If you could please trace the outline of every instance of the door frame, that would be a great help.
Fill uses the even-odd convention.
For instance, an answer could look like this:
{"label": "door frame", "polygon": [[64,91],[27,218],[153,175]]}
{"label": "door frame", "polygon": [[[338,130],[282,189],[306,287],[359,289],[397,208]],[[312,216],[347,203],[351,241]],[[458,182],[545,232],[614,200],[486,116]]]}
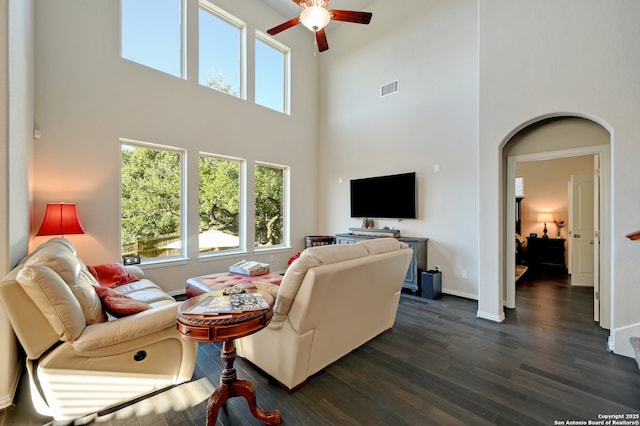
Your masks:
{"label": "door frame", "polygon": [[598,145],[572,149],[511,156],[507,157],[506,186],[507,190],[505,199],[506,205],[506,218],[504,238],[505,256],[505,287],[503,305],[508,308],[516,308],[515,295],[516,291],[515,274],[515,263],[513,259],[515,251],[515,191],[516,163],[521,162],[547,160],[570,157],[594,155],[598,157],[600,166],[599,178],[600,244],[600,261],[599,270],[600,292],[600,327],[610,329],[611,297],[611,284],[610,280],[611,262],[611,210],[610,145]]}

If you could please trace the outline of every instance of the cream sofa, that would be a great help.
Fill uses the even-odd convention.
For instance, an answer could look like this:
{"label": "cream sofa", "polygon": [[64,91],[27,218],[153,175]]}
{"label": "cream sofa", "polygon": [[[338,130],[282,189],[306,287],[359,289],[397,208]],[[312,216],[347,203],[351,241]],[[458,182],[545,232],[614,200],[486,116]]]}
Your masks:
{"label": "cream sofa", "polygon": [[36,410],[57,420],[67,420],[85,416],[174,384],[190,380],[194,371],[198,345],[181,339],[175,329],[175,313],[178,303],[151,281],[143,278],[141,268],[130,269],[140,280],[115,288],[118,292],[149,304],[151,308],[135,314],[118,318],[105,314],[99,297],[93,287],[99,285],[76,253],[74,246],[67,239],[55,238],[41,245],[0,281],[0,301],[25,352],[32,398]]}
{"label": "cream sofa", "polygon": [[266,328],[257,333],[237,340],[236,347],[238,355],[245,358],[268,374],[289,390],[295,390],[306,382],[309,377],[384,331],[391,329],[394,323],[402,286],[413,252],[406,244],[392,238],[379,238],[346,245],[330,245],[307,248],[289,268],[279,286],[258,283],[256,287],[272,292],[276,297],[273,320]]}
{"label": "cream sofa", "polygon": [[18,349],[17,341],[9,320],[1,306],[0,307],[0,411],[12,406],[18,386],[21,372],[21,355]]}

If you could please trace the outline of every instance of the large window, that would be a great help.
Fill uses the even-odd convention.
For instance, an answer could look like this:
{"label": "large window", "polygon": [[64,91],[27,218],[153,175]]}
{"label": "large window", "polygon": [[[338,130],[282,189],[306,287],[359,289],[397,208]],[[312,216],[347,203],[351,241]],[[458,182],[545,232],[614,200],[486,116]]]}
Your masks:
{"label": "large window", "polygon": [[256,32],[255,47],[255,102],[260,105],[264,106],[283,113],[289,113],[289,49],[264,35],[260,33]]}
{"label": "large window", "polygon": [[244,42],[245,24],[222,10],[207,2],[201,2],[199,10],[199,84],[239,97],[244,98]]}
{"label": "large window", "polygon": [[[121,57],[181,78],[186,78],[186,36],[198,36],[197,64],[199,84],[242,99],[247,99],[246,40],[246,23],[206,0],[198,0],[198,25],[188,25],[186,7],[193,4],[184,0],[121,0]],[[290,114],[290,49],[264,33],[255,31],[254,56],[254,99],[257,104],[285,114]],[[192,34],[197,28],[198,34]]]}
{"label": "large window", "polygon": [[288,242],[286,233],[288,218],[287,206],[288,180],[288,168],[280,166],[258,163],[255,167],[255,247],[283,246]]}
{"label": "large window", "polygon": [[183,0],[121,0],[121,57],[181,78],[184,74],[183,68]]}
{"label": "large window", "polygon": [[240,239],[242,227],[241,220],[242,176],[243,170],[243,164],[241,160],[213,156],[201,153],[199,160],[199,249],[200,253],[214,253],[241,249]]}
{"label": "large window", "polygon": [[121,150],[121,249],[122,255],[137,254],[144,259],[151,259],[183,255],[183,217],[181,196],[183,184],[183,152],[175,149],[126,141],[122,141]]}

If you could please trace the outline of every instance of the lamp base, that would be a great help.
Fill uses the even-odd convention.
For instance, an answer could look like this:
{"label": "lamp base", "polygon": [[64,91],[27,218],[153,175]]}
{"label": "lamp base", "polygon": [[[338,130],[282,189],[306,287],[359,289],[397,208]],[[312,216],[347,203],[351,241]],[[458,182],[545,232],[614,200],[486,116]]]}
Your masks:
{"label": "lamp base", "polygon": [[544,239],[548,239],[549,237],[547,233],[548,233],[548,229],[547,228],[546,223],[545,223],[543,231],[543,235],[542,238]]}

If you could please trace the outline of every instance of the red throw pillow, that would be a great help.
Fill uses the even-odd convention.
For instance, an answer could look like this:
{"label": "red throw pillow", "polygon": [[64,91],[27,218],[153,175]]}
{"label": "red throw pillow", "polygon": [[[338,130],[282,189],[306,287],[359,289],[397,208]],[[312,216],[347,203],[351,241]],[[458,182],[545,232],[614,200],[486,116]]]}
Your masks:
{"label": "red throw pillow", "polygon": [[87,266],[87,268],[90,272],[102,286],[111,288],[137,281],[139,280],[127,270],[124,266],[117,264],[102,264],[104,265]]}
{"label": "red throw pillow", "polygon": [[299,251],[298,253],[291,257],[288,261],[288,265],[290,265],[296,260],[300,257],[301,253]]}
{"label": "red throw pillow", "polygon": [[130,315],[150,309],[151,307],[148,303],[136,300],[124,294],[119,293],[111,288],[105,287],[94,287],[105,309],[111,314],[116,317],[120,317]]}

